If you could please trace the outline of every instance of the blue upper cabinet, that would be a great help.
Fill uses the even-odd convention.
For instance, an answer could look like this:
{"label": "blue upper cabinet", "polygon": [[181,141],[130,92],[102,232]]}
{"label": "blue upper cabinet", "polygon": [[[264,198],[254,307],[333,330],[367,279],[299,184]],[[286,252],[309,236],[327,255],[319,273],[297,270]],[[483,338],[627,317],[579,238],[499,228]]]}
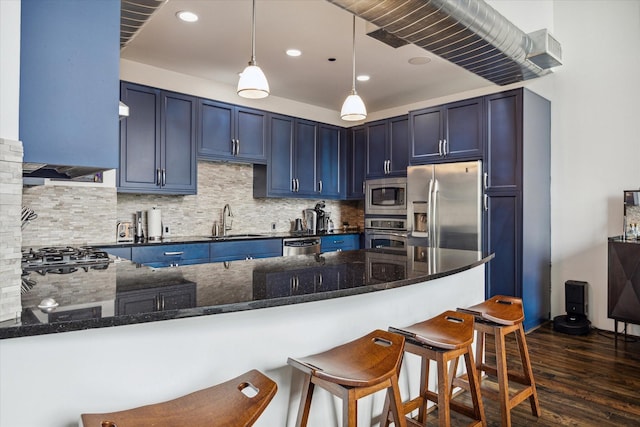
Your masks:
{"label": "blue upper cabinet", "polygon": [[118,167],[118,113],[120,0],[85,1],[81,0],[22,0],[21,7],[20,89],[20,109],[19,136],[24,145],[24,161],[57,165],[84,166],[108,169]]}
{"label": "blue upper cabinet", "polygon": [[266,141],[267,125],[266,114],[262,111],[200,98],[198,105],[198,158],[204,160],[216,160],[262,164],[266,163]]}
{"label": "blue upper cabinet", "polygon": [[426,164],[450,161],[476,160],[482,158],[483,152],[484,111],[483,98],[475,98],[444,105],[409,112],[411,145],[410,164]]}
{"label": "blue upper cabinet", "polygon": [[406,176],[406,169],[408,165],[408,115],[372,122],[365,125],[367,136],[367,153],[366,174],[367,178],[378,178],[388,176]]}
{"label": "blue upper cabinet", "polygon": [[196,194],[196,140],[195,136],[196,98],[189,96],[135,84],[123,82],[121,88],[121,99],[130,107],[130,116],[121,121],[120,150],[120,165],[118,173],[118,191],[133,193]]}

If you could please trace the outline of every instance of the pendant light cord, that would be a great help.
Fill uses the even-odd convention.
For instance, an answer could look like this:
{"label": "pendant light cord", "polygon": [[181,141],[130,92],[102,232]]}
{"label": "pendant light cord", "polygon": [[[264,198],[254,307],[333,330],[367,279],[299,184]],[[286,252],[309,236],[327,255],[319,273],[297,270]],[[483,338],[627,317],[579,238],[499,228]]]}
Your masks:
{"label": "pendant light cord", "polygon": [[255,6],[255,0],[253,0],[252,3],[252,41],[251,39],[252,48],[251,61],[250,59],[249,65],[256,65],[255,54]]}
{"label": "pendant light cord", "polygon": [[355,94],[356,92],[355,86],[356,78],[356,71],[355,60],[356,56],[355,37],[355,15],[353,15],[352,37],[353,52],[352,55],[352,93]]}

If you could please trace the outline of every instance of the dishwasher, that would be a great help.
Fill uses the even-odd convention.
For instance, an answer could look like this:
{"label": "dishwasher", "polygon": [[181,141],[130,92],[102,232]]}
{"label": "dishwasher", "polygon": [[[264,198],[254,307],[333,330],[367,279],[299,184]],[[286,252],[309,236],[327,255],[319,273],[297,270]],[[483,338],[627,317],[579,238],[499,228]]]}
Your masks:
{"label": "dishwasher", "polygon": [[298,237],[296,238],[287,238],[283,239],[283,256],[287,256],[307,254],[315,254],[321,252],[321,242],[320,238],[316,237]]}

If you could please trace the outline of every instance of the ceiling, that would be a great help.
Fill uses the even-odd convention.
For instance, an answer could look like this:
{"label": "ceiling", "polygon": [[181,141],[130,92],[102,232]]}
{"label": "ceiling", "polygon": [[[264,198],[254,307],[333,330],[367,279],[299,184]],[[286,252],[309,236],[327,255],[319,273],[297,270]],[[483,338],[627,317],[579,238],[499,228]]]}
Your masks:
{"label": "ceiling", "polygon": [[[352,14],[324,0],[256,0],[256,60],[268,78],[272,95],[338,111],[351,88],[352,72]],[[169,0],[156,11],[135,36],[121,51],[122,58],[206,79],[233,86],[237,85],[238,75],[248,63],[251,55],[251,0]],[[423,49],[410,44],[395,49],[365,34],[377,28],[356,17],[356,74],[370,74],[370,81],[355,84],[370,113],[494,84]],[[198,14],[199,20],[194,23],[185,23],[176,18],[176,11],[188,10]],[[408,59],[425,56],[430,61],[422,65],[411,65]],[[285,51],[290,48],[302,50],[302,55],[295,58],[286,56]]]}

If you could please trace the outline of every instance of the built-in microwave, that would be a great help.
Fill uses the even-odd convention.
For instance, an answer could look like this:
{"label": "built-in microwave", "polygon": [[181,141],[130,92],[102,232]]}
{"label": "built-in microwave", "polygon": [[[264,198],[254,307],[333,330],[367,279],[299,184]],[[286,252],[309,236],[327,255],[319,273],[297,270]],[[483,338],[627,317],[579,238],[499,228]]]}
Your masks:
{"label": "built-in microwave", "polygon": [[391,215],[406,216],[407,208],[407,203],[406,199],[407,193],[407,182],[406,178],[381,178],[383,179],[366,180],[365,207],[365,215]]}

